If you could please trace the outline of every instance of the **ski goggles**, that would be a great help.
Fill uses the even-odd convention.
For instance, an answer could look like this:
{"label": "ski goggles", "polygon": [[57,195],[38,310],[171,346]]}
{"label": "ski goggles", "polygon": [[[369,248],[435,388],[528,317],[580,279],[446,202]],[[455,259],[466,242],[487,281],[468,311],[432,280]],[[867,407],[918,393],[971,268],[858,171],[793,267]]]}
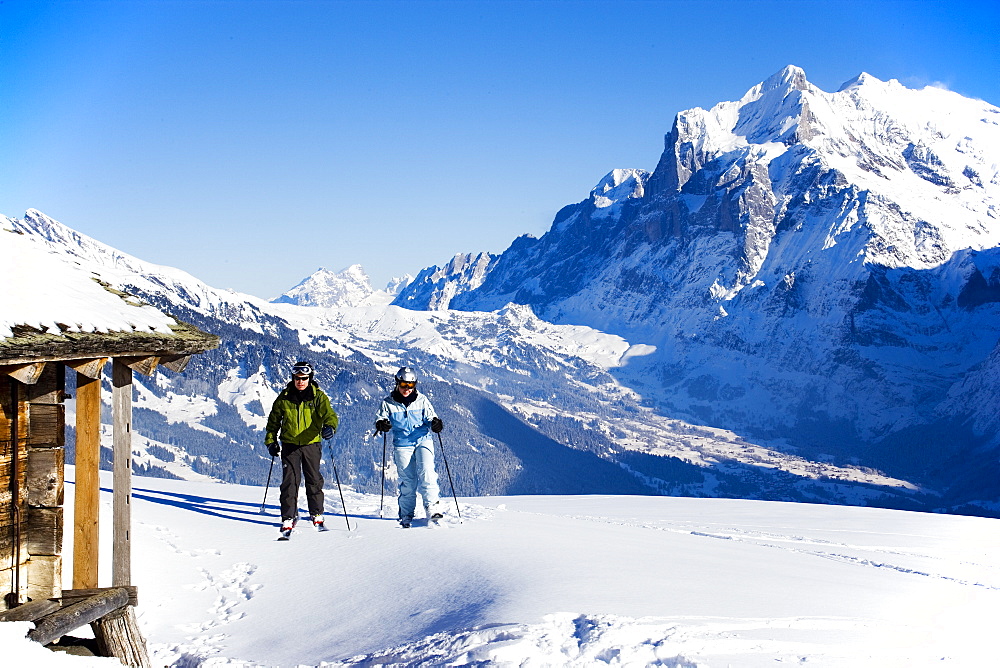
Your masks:
{"label": "ski goggles", "polygon": [[400,388],[407,389],[412,389],[416,387],[416,382],[402,381],[398,381],[397,384]]}
{"label": "ski goggles", "polygon": [[305,376],[307,377],[312,375],[314,371],[309,363],[301,363],[295,365],[292,370],[293,377],[300,376]]}

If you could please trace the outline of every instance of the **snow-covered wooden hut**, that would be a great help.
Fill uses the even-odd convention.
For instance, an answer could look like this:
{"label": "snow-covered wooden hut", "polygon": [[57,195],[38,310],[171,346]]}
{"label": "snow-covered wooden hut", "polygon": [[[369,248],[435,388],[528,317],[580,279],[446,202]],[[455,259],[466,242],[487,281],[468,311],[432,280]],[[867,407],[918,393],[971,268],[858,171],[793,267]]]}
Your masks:
{"label": "snow-covered wooden hut", "polygon": [[[68,255],[59,253],[3,224],[0,217],[0,266],[4,267],[0,300],[0,595],[0,621],[32,620],[37,627],[28,635],[45,644],[79,626],[94,622],[99,641],[128,665],[145,665],[145,656],[122,656],[126,649],[112,647],[117,623],[133,627],[137,593],[131,582],[130,536],[132,373],[153,374],[159,367],[182,372],[191,356],[218,346],[218,339],[102,283]],[[98,582],[99,533],[101,375],[110,364],[113,435],[113,498],[112,571],[108,582]],[[65,385],[67,374],[75,374],[76,446],[75,510],[73,519],[72,590],[63,590]]]}

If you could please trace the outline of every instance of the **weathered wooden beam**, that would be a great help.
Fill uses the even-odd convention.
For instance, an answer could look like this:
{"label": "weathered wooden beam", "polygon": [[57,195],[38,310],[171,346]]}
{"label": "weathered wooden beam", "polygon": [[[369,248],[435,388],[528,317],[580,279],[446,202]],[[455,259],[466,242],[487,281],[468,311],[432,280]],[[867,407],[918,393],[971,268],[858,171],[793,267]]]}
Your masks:
{"label": "weathered wooden beam", "polygon": [[36,362],[32,363],[0,366],[0,372],[9,376],[27,385],[35,384],[45,368],[46,362]]}
{"label": "weathered wooden beam", "polygon": [[66,396],[65,389],[65,366],[58,363],[46,364],[37,381],[31,385],[27,385],[25,389],[26,399],[30,405],[37,405],[41,404],[52,405],[62,404]]}
{"label": "weathered wooden beam", "polygon": [[[0,440],[10,441],[16,430],[19,443],[27,442],[28,426],[28,416],[27,405],[24,401],[23,392],[23,385],[11,378],[0,378]],[[0,449],[1,455],[4,449]]]}
{"label": "weathered wooden beam", "polygon": [[[61,600],[64,607],[98,594],[111,588],[91,588],[79,589],[76,588],[68,590],[63,590]],[[138,587],[134,586],[123,586],[118,588],[126,590],[129,595],[128,604],[132,606],[138,606]]]}
{"label": "weathered wooden beam", "polygon": [[98,358],[68,361],[64,363],[78,374],[90,379],[100,379],[103,369],[109,358],[105,357]]}
{"label": "weathered wooden beam", "polygon": [[157,356],[147,356],[145,357],[121,357],[115,358],[115,362],[120,362],[128,367],[132,370],[146,376],[152,375],[155,371],[161,358]]}
{"label": "weathered wooden beam", "polygon": [[128,591],[122,588],[112,588],[52,613],[36,621],[34,629],[28,632],[27,637],[42,644],[47,644],[85,624],[89,624],[119,608],[127,605],[128,597]]}
{"label": "weathered wooden beam", "polygon": [[31,601],[6,611],[0,612],[0,622],[30,621],[34,621],[61,608],[59,601],[49,599]]}
{"label": "weathered wooden beam", "polygon": [[64,501],[64,486],[63,482],[64,458],[64,448],[29,448],[27,454],[27,490],[26,499],[29,506],[44,507],[53,507],[62,506]]}
{"label": "weathered wooden beam", "polygon": [[98,587],[100,492],[99,468],[100,464],[100,440],[101,384],[100,377],[88,377],[78,372],[76,398],[76,471],[74,507],[73,587],[79,589]]}
{"label": "weathered wooden beam", "polygon": [[184,355],[180,356],[173,356],[161,357],[160,364],[169,370],[178,373],[180,373],[184,371],[192,357],[192,355]]}
{"label": "weathered wooden beam", "polygon": [[50,508],[46,507],[37,507],[29,505],[26,514],[26,522],[24,532],[29,554],[33,557],[37,555],[48,556],[60,555],[62,550],[63,526],[63,507]]}
{"label": "weathered wooden beam", "polygon": [[30,426],[28,444],[39,448],[48,447],[63,448],[65,441],[65,407],[61,404],[30,404],[29,413]]}
{"label": "weathered wooden beam", "polygon": [[32,555],[26,565],[27,581],[27,597],[33,600],[38,600],[50,598],[60,598],[62,589],[62,555]]}
{"label": "weathered wooden beam", "polygon": [[130,529],[131,525],[131,485],[132,457],[131,452],[132,390],[132,369],[122,361],[116,358],[112,367],[113,470],[113,525],[112,586],[131,585],[130,565],[131,559]]}
{"label": "weathered wooden beam", "polygon": [[91,625],[101,654],[107,656],[115,656],[122,664],[135,668],[151,668],[146,643],[138,624],[134,608],[130,606],[126,606],[97,620]]}

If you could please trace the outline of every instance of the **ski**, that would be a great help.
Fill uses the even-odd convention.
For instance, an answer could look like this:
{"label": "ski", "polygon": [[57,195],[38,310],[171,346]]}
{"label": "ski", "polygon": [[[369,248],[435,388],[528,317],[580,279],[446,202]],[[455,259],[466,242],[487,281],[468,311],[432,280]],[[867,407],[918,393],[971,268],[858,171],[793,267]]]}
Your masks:
{"label": "ski", "polygon": [[325,532],[331,530],[322,522],[318,523],[316,523],[315,526],[318,532]]}

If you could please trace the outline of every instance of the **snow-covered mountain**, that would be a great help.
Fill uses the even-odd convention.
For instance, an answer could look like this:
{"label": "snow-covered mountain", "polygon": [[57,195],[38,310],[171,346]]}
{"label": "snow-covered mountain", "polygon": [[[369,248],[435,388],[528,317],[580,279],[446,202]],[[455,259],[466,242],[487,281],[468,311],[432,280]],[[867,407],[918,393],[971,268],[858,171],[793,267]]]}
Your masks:
{"label": "snow-covered mountain", "polygon": [[386,304],[392,301],[399,291],[413,280],[411,276],[392,279],[385,290],[375,290],[361,265],[355,264],[336,273],[324,268],[319,269],[287,292],[272,300],[275,303],[286,303],[304,306],[316,306],[328,308],[361,306],[372,304]]}
{"label": "snow-covered mountain", "polygon": [[1000,109],[938,89],[915,91],[862,74],[833,94],[815,88],[791,66],[753,88],[738,101],[679,113],[655,171],[613,170],[580,202],[563,208],[543,238],[520,237],[501,255],[458,255],[441,267],[425,268],[388,306],[378,300],[359,267],[309,278],[300,295],[355,294],[330,307],[275,303],[207,286],[186,273],[129,257],[34,211],[7,225],[86,267],[104,281],[222,338],[220,349],[198,357],[182,376],[147,381],[137,420],[149,441],[148,470],[201,474],[236,482],[262,482],[261,422],[294,359],[313,358],[345,421],[338,443],[346,476],[364,490],[378,484],[377,444],[365,440],[374,407],[393,368],[404,363],[417,367],[450,428],[460,494],[601,492],[722,496],[877,505],[983,513],[1000,513],[996,400],[1000,379],[1000,230],[998,223]]}
{"label": "snow-covered mountain", "polygon": [[[434,289],[451,282],[451,299],[437,306],[486,312],[511,302],[527,305],[544,321],[589,326],[656,350],[611,371],[616,378],[669,415],[729,429],[750,439],[780,439],[786,449],[816,459],[876,466],[973,499],[1000,497],[1000,482],[970,472],[995,469],[1000,443],[996,406],[1000,376],[1000,108],[938,88],[913,90],[863,74],[829,94],[810,84],[801,68],[789,66],[733,101],[678,113],[655,171],[614,170],[584,200],[561,209],[544,237],[519,237],[471,286],[461,273],[439,276]],[[400,306],[436,308],[427,285],[414,281],[394,302]]]}
{"label": "snow-covered mountain", "polygon": [[272,303],[247,295],[214,289],[184,272],[143,262],[78,233],[36,211],[4,223],[45,252],[59,254],[100,280],[220,337],[220,348],[195,357],[183,373],[136,379],[135,419],[136,469],[142,474],[262,484],[269,459],[261,444],[265,414],[296,359],[311,358],[342,419],[334,451],[342,479],[365,491],[379,488],[381,444],[369,440],[376,401],[387,392],[391,373],[401,364],[414,365],[445,423],[451,469],[459,494],[612,493],[745,497],[898,506],[938,507],[942,500],[911,483],[862,466],[818,461],[747,440],[730,431],[678,420],[662,413],[614,376],[617,370],[655,352],[653,348],[585,326],[549,323],[537,317],[529,306],[512,304],[490,312],[412,310],[390,305],[325,308]]}
{"label": "snow-covered mountain", "polygon": [[407,308],[425,310],[444,310],[448,308],[451,301],[458,293],[478,288],[497,260],[497,256],[489,253],[473,254],[457,254],[443,267],[433,266],[422,270],[412,281],[401,287],[393,303]]}

